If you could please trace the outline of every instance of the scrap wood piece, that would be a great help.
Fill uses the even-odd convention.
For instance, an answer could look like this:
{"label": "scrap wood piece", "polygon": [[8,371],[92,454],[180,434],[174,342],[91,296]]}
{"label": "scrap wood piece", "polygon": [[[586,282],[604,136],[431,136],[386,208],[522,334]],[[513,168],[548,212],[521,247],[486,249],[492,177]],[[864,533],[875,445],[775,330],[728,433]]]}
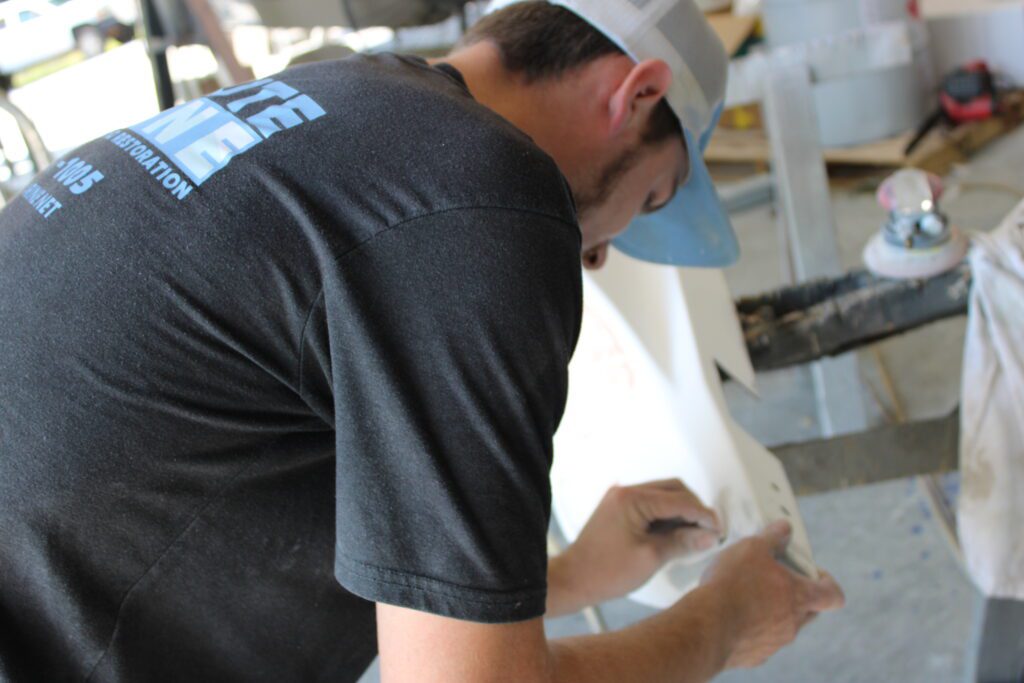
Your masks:
{"label": "scrap wood piece", "polygon": [[[948,173],[955,164],[962,163],[993,141],[1017,128],[1024,120],[1024,91],[1014,91],[1003,95],[1000,114],[985,120],[966,123],[951,129],[936,128],[929,132],[908,156],[904,151],[913,136],[912,132],[873,142],[847,147],[823,149],[825,163],[864,166],[915,167],[941,175]],[[725,163],[770,162],[771,156],[769,145],[764,131],[759,129],[737,130],[718,128],[712,137],[705,153],[706,161]]]}
{"label": "scrap wood piece", "polygon": [[867,344],[906,332],[932,322],[966,313],[972,274],[965,262],[953,270],[935,277],[913,280],[896,280],[878,277],[865,270],[854,271],[838,278],[817,280],[753,297],[742,298],[735,304],[754,368],[760,371],[796,365],[839,354]]}
{"label": "scrap wood piece", "polygon": [[729,129],[721,127],[715,130],[705,151],[705,161],[715,163],[769,162],[771,158],[770,150],[765,132],[761,129]]}
{"label": "scrap wood piece", "polygon": [[735,55],[754,31],[757,19],[752,16],[737,16],[726,12],[705,15],[713,30],[722,42],[729,56]]}
{"label": "scrap wood piece", "polygon": [[998,114],[987,119],[965,123],[951,129],[936,129],[907,158],[905,165],[920,168],[944,176],[955,164],[964,162],[977,152],[995,140],[1018,127],[1024,120],[1024,91],[1013,91],[1002,95],[1000,102],[1000,110]]}
{"label": "scrap wood piece", "polygon": [[[714,133],[705,152],[705,158],[708,162],[729,163],[771,162],[770,147],[764,130],[756,128],[744,129],[719,128]],[[912,133],[907,132],[898,136],[855,146],[836,148],[823,148],[823,156],[826,163],[871,166],[889,166],[898,167],[908,164],[908,158],[903,151],[912,137]]]}

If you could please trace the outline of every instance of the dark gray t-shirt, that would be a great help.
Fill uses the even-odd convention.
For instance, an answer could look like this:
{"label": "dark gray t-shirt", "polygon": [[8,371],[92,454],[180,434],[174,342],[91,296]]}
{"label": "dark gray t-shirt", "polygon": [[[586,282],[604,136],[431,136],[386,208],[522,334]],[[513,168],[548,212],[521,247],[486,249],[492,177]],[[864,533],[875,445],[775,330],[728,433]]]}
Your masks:
{"label": "dark gray t-shirt", "polygon": [[510,124],[474,101],[455,70],[397,56],[361,57],[294,68],[270,79],[213,94],[87,144],[47,170],[0,214],[0,681],[344,681],[357,679],[376,652],[373,600],[484,623],[522,620],[544,612],[551,439],[565,404],[568,363],[581,322],[580,237],[568,187],[552,160]]}

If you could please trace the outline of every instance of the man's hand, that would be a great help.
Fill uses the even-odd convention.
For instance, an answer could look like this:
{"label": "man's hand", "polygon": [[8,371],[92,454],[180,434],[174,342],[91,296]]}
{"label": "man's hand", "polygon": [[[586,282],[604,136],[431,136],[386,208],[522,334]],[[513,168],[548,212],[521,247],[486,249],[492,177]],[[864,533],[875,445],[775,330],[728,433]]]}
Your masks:
{"label": "man's hand", "polygon": [[778,562],[790,539],[791,527],[788,522],[780,521],[768,525],[760,534],[737,543],[719,556],[702,577],[702,588],[713,592],[720,600],[725,625],[732,640],[725,668],[750,667],[760,665],[779,649],[793,641],[801,628],[821,612],[841,608],[845,600],[841,589],[831,576],[819,569],[819,580],[808,579]]}
{"label": "man's hand", "polygon": [[[656,683],[706,683],[725,668],[757,666],[796,636],[799,629],[819,612],[842,606],[843,594],[828,574],[815,582],[791,571],[776,560],[789,541],[790,527],[779,522],[723,551],[705,574],[700,585],[667,610],[615,632],[545,643],[542,620],[536,619],[510,624],[475,624],[378,603],[377,620],[383,680],[452,683],[502,681],[617,683],[626,680]],[[610,491],[590,523],[607,514],[611,520],[622,520],[621,512],[634,509],[633,496],[647,500],[650,486],[663,487],[663,483]],[[656,556],[659,560],[692,545],[685,538]],[[587,541],[592,547],[621,552],[622,544]],[[648,538],[634,539],[632,548],[649,548]],[[595,537],[605,540],[621,536],[604,531]],[[646,519],[666,518],[662,508]],[[602,560],[619,562],[613,554]],[[669,486],[678,492],[678,483]]]}
{"label": "man's hand", "polygon": [[567,614],[588,605],[624,595],[642,585],[669,560],[684,554],[706,550],[717,544],[721,533],[720,523],[714,511],[708,508],[678,478],[625,487],[613,487],[606,494],[575,542],[562,554],[552,559],[549,571],[548,615]]}

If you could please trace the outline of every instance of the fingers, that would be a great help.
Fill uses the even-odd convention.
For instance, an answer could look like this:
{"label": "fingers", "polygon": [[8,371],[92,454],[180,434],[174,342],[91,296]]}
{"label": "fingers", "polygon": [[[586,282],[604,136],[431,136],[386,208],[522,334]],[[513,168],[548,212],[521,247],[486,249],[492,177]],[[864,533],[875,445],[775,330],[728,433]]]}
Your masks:
{"label": "fingers", "polygon": [[678,544],[686,551],[701,551],[708,550],[716,546],[721,542],[718,533],[713,531],[701,529],[693,529],[689,530],[680,530],[675,534]]}
{"label": "fingers", "polygon": [[660,544],[660,550],[664,561],[681,555],[705,551],[714,547],[720,543],[717,533],[696,527],[678,529],[670,534],[665,535]]}
{"label": "fingers", "polygon": [[844,606],[845,600],[843,593],[837,582],[826,572],[819,569],[820,579],[814,580],[803,577],[795,578],[798,582],[798,610],[803,616],[798,624],[798,630],[811,621],[821,612],[836,610]]}
{"label": "fingers", "polygon": [[[660,522],[651,530],[662,531],[673,530],[683,524],[692,523],[720,534],[721,524],[715,511],[703,505],[699,498],[678,478],[668,478],[644,483],[625,488],[641,499],[647,499],[642,505],[645,516],[650,522]],[[671,496],[658,495],[664,493]]]}
{"label": "fingers", "polygon": [[823,570],[819,570],[819,579],[815,581],[809,581],[810,589],[807,598],[807,609],[815,613],[840,609],[845,605],[845,597],[841,588],[832,576]]}
{"label": "fingers", "polygon": [[678,529],[671,533],[652,535],[651,540],[658,553],[661,562],[666,562],[680,556],[690,555],[708,550],[719,544],[718,536],[713,532],[696,527]]}
{"label": "fingers", "polygon": [[[845,606],[845,597],[841,588],[832,576],[823,570],[819,569],[819,578],[815,580],[800,576],[804,597],[803,602],[806,610],[813,613],[835,610]],[[759,535],[763,539],[769,543],[777,555],[784,553],[792,537],[792,525],[787,520],[778,520],[767,525]]]}
{"label": "fingers", "polygon": [[778,520],[767,525],[758,536],[767,542],[777,555],[783,553],[786,549],[791,539],[792,533],[792,526],[787,520]]}
{"label": "fingers", "polygon": [[636,507],[649,524],[657,520],[679,520],[679,523],[671,526],[680,526],[688,522],[717,534],[721,534],[721,524],[715,511],[704,506],[694,494],[687,489],[670,491],[662,489],[652,488],[636,492]]}

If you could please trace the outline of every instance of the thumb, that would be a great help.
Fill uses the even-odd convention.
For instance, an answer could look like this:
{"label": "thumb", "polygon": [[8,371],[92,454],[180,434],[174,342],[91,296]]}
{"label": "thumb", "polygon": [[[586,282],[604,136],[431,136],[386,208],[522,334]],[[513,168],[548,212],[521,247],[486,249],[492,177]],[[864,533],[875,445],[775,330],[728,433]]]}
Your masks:
{"label": "thumb", "polygon": [[808,609],[817,612],[834,610],[842,608],[845,604],[845,596],[840,586],[828,572],[819,569],[819,580],[811,582],[813,589],[809,596]]}
{"label": "thumb", "polygon": [[761,532],[759,536],[770,544],[771,548],[777,553],[784,552],[791,539],[792,533],[792,526],[787,520],[777,520],[767,525]]}

